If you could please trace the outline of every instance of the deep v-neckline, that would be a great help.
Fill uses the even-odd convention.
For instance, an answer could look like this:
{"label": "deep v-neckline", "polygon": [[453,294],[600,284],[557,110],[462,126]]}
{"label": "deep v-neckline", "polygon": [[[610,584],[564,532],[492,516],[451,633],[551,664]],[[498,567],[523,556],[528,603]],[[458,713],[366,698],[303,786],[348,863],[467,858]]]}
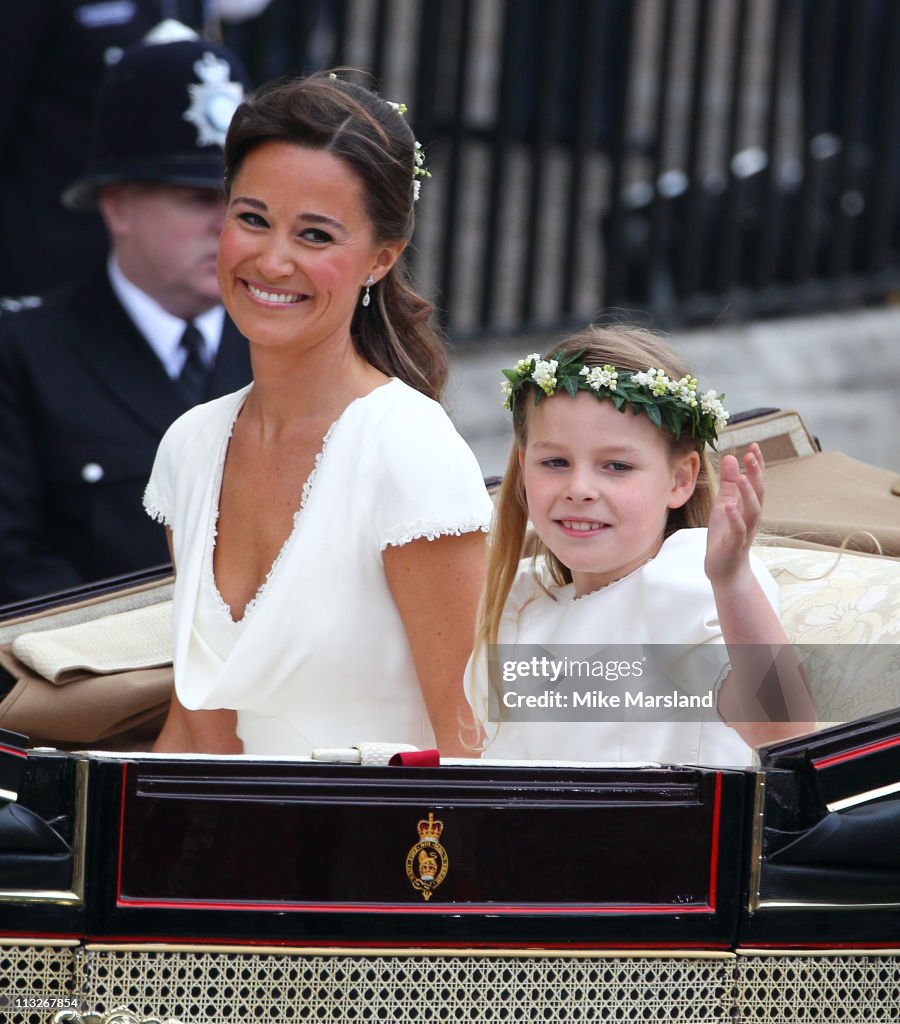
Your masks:
{"label": "deep v-neckline", "polygon": [[211,589],[216,606],[233,627],[242,627],[247,623],[260,602],[298,532],[303,513],[312,494],[314,482],[325,456],[331,439],[337,427],[351,408],[392,383],[395,378],[390,378],[385,382],[364,395],[352,399],[326,430],[312,467],[301,488],[298,508],[293,515],[292,526],[270,567],[253,596],[245,606],[240,618],[234,618],[231,608],[222,596],[215,577],[214,561],[225,464],[232,436],[236,423],[250,390],[246,392],[234,411],[221,449],[214,491],[216,502],[212,517],[207,547],[206,562],[207,583]]}
{"label": "deep v-neckline", "polygon": [[297,532],[300,520],[311,495],[314,481],[324,457],[333,432],[347,411],[358,399],[353,400],[330,425],[324,434],[320,448],[314,459],[313,465],[301,488],[299,505],[293,515],[292,526],[267,572],[250,601],[246,604],[240,618],[235,618],[230,606],[221,595],[215,576],[215,566],[214,562],[220,512],[225,463],[235,425],[246,400],[246,394],[235,410],[222,447],[214,492],[217,496],[210,529],[206,564],[208,576],[207,581],[211,588],[217,608],[225,615],[232,626],[241,626],[245,624],[262,598]]}

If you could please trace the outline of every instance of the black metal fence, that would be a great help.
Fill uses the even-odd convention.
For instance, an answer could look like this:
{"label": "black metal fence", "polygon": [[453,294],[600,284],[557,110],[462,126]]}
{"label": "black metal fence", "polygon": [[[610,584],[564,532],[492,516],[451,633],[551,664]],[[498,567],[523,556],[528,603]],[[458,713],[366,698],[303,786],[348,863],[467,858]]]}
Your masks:
{"label": "black metal fence", "polygon": [[273,0],[262,16],[229,30],[256,78],[337,65],[368,70],[385,96],[406,102],[433,176],[423,187],[413,258],[420,281],[434,295],[453,336],[569,327],[616,308],[664,326],[834,308],[885,299],[900,283],[900,222],[896,198],[900,163],[900,0],[303,0]]}

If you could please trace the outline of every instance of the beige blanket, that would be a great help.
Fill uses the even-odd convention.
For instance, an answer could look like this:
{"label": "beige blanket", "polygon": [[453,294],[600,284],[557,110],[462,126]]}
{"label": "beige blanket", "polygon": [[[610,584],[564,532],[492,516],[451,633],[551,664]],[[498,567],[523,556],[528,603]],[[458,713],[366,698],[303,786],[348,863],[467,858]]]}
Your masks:
{"label": "beige blanket", "polygon": [[58,685],[65,685],[87,675],[109,674],[132,670],[158,668],[171,663],[171,602],[164,602],[71,626],[39,632],[25,632],[12,642],[12,652],[16,658],[42,677]]}

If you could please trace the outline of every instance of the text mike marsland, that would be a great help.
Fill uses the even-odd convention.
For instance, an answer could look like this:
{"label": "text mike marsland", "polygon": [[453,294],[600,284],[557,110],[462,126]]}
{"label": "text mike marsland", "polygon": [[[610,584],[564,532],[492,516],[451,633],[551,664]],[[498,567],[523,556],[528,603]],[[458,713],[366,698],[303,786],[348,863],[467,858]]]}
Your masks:
{"label": "text mike marsland", "polygon": [[545,690],[539,693],[521,693],[512,690],[503,692],[502,701],[505,708],[549,708],[570,709],[586,708],[590,709],[649,708],[677,709],[714,707],[714,694],[710,692],[702,695],[688,694],[674,690],[670,693],[661,694],[657,693],[648,694],[641,691],[626,691],[622,693],[607,693],[601,690],[589,690],[566,693],[555,690]]}

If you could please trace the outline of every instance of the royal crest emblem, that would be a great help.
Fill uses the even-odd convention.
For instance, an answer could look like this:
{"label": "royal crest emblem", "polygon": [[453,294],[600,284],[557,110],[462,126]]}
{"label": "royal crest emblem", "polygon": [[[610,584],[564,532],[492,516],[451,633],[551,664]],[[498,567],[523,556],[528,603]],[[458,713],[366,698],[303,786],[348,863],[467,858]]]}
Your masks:
{"label": "royal crest emblem", "polygon": [[419,841],[409,849],[406,860],[406,873],[414,889],[422,894],[424,900],[428,901],[436,888],[442,883],[446,876],[449,864],[447,852],[439,841],[443,830],[443,822],[434,819],[433,812],[429,812],[427,819],[420,820],[417,826]]}
{"label": "royal crest emblem", "polygon": [[212,52],[207,52],[193,64],[200,84],[190,83],[187,87],[191,102],[183,117],[197,127],[197,146],[213,145],[224,146],[227,130],[234,112],[243,98],[244,91],[241,83],[230,80],[230,66],[227,60],[216,57]]}

